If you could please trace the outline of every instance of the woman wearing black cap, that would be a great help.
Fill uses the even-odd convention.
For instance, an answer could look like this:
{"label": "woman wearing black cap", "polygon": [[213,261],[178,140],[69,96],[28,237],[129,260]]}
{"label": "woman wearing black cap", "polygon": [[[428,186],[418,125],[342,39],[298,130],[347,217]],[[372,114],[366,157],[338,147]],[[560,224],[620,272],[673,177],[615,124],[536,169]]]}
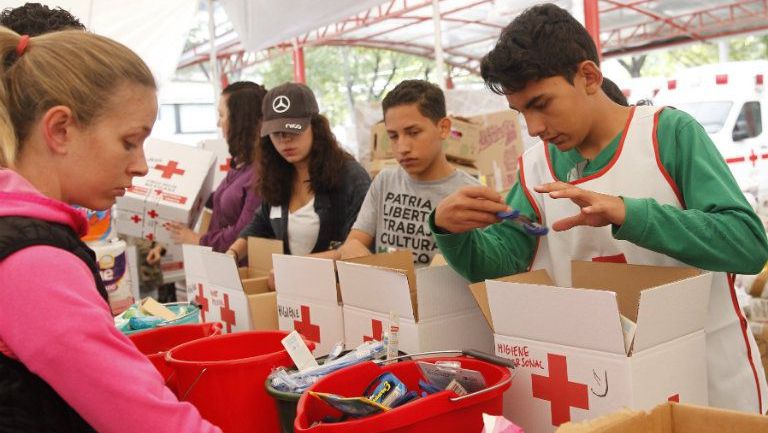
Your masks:
{"label": "woman wearing black cap", "polygon": [[253,219],[227,251],[239,262],[247,253],[247,238],[251,236],[282,239],[285,254],[303,255],[327,250],[333,245],[344,241],[354,222],[370,184],[370,178],[365,169],[341,148],[330,128],[328,120],[320,114],[314,94],[306,85],[294,83],[286,83],[270,90],[264,98],[263,110],[262,140],[259,159],[261,178],[257,187],[264,201]]}

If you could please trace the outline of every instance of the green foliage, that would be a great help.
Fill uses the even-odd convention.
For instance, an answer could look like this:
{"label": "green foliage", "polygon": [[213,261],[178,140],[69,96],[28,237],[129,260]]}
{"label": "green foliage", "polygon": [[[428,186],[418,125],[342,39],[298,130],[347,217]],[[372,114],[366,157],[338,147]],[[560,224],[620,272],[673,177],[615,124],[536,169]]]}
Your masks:
{"label": "green foliage", "polygon": [[[359,47],[323,46],[304,48],[307,83],[316,94],[322,111],[334,125],[345,123],[351,114],[350,103],[367,103],[381,100],[387,92],[403,80],[417,78],[434,80],[434,60],[393,51]],[[293,79],[293,68],[291,51],[287,51],[285,55],[279,55],[244,72],[242,78],[262,82],[269,88]],[[471,78],[467,72],[454,70],[454,81],[475,80],[480,81],[479,77]]]}
{"label": "green foliage", "polygon": [[[688,45],[664,51],[648,53],[645,61],[640,72],[640,76],[671,76],[678,70],[694,66],[719,62],[718,46],[716,42],[705,42]],[[750,35],[729,40],[729,60],[734,61],[768,59],[768,35]],[[631,65],[631,57],[621,58],[622,64]]]}

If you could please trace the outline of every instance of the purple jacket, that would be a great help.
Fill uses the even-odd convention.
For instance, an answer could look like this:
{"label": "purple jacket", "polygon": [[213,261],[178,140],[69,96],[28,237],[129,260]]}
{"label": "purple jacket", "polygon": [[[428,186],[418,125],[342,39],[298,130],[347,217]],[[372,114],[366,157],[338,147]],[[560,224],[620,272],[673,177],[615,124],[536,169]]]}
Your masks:
{"label": "purple jacket", "polygon": [[213,204],[211,221],[208,231],[200,240],[200,245],[212,247],[215,252],[225,252],[238,237],[239,233],[244,229],[253,218],[261,203],[261,197],[257,195],[253,187],[256,176],[253,164],[231,169],[213,194]]}

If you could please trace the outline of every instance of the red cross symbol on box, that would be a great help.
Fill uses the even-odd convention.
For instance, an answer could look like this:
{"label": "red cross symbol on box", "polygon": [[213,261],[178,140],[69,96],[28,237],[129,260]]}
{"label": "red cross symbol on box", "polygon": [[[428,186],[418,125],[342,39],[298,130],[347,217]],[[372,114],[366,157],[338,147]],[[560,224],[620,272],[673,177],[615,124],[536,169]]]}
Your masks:
{"label": "red cross symbol on box", "polygon": [[234,310],[229,308],[229,297],[227,293],[223,294],[224,304],[220,309],[221,320],[226,323],[227,331],[228,333],[232,332],[232,326],[237,324]]}
{"label": "red cross symbol on box", "polygon": [[624,263],[624,264],[628,263],[624,254],[620,252],[620,254],[609,256],[605,256],[594,257],[590,260],[594,262],[617,263]]}
{"label": "red cross symbol on box", "polygon": [[197,284],[198,292],[195,298],[195,302],[199,305],[201,317],[201,321],[205,323],[206,319],[205,316],[209,309],[208,304],[208,300],[204,297],[203,290],[203,284],[199,283]]}
{"label": "red cross symbol on box", "polygon": [[159,214],[153,209],[146,213],[153,219],[156,218]]}
{"label": "red cross symbol on box", "polygon": [[143,219],[138,215],[134,214],[130,219],[135,223],[137,224]]}
{"label": "red cross symbol on box", "polygon": [[230,163],[232,158],[230,157],[231,158],[227,158],[225,163],[220,165],[218,169],[222,172],[227,172],[229,171],[231,167]]}
{"label": "red cross symbol on box", "polygon": [[167,165],[156,164],[154,168],[155,169],[162,171],[161,178],[171,178],[175,174],[183,175],[186,172],[178,167],[178,162],[170,160]]}
{"label": "red cross symbol on box", "polygon": [[561,355],[548,354],[547,361],[550,376],[531,374],[533,397],[549,401],[551,405],[551,421],[553,426],[557,427],[571,420],[570,407],[574,407],[587,410],[589,409],[587,385],[568,381],[567,364],[566,357]]}
{"label": "red cross symbol on box", "polygon": [[309,306],[301,305],[301,321],[294,320],[294,329],[309,340],[319,343],[321,342],[320,333],[320,326],[311,323],[310,310]]}
{"label": "red cross symbol on box", "polygon": [[148,233],[145,237],[146,239],[150,241],[154,241],[154,234],[152,233]]}
{"label": "red cross symbol on box", "polygon": [[756,162],[758,160],[758,156],[755,152],[754,149],[751,149],[751,153],[748,158],[755,168]]}
{"label": "red cross symbol on box", "polygon": [[378,341],[382,341],[383,326],[382,322],[378,320],[373,319],[371,320],[372,332],[372,336],[363,336],[363,341],[366,342],[375,340]]}
{"label": "red cross symbol on box", "polygon": [[678,403],[680,402],[680,398],[679,394],[675,394],[668,397],[668,401],[672,402],[676,402]]}

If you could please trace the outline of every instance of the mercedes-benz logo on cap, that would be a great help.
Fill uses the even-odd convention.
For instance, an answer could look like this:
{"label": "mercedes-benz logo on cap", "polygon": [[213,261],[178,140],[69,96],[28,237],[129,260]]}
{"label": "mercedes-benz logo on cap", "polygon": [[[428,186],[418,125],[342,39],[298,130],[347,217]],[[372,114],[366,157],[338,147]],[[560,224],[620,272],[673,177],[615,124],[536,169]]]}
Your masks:
{"label": "mercedes-benz logo on cap", "polygon": [[290,100],[287,96],[283,95],[278,95],[273,101],[272,106],[273,110],[277,113],[283,113],[287,111],[290,107]]}

